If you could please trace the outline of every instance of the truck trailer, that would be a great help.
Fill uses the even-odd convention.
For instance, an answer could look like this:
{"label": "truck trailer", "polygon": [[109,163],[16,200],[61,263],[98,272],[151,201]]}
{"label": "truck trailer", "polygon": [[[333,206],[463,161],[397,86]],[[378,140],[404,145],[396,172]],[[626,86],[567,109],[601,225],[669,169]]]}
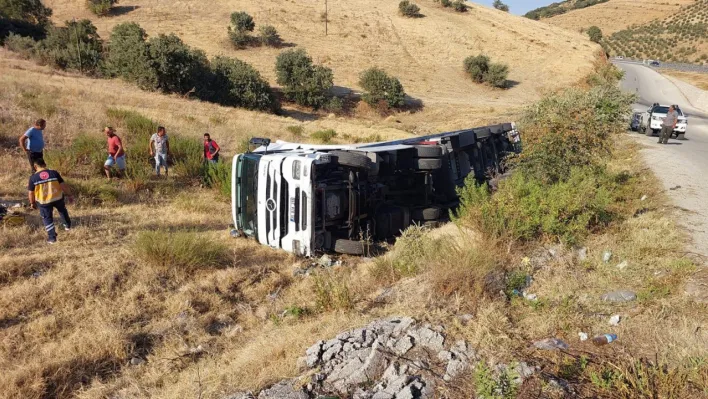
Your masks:
{"label": "truck trailer", "polygon": [[258,138],[250,140],[255,150],[234,156],[232,164],[232,211],[235,228],[234,235],[253,238],[262,244],[303,256],[332,251],[341,254],[364,255],[371,243],[391,240],[412,224],[433,225],[446,220],[459,203],[458,190],[471,174],[479,184],[504,171],[502,159],[521,151],[521,139],[514,123],[499,124],[431,135],[376,143],[324,145],[294,143]]}

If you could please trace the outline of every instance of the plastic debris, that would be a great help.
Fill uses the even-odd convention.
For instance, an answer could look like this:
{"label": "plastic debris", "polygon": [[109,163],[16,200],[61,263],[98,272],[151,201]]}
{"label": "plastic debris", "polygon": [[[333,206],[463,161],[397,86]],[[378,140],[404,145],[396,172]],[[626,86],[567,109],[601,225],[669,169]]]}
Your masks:
{"label": "plastic debris", "polygon": [[648,199],[648,196],[647,195],[643,195],[641,198],[641,201],[644,201]]}
{"label": "plastic debris", "polygon": [[594,345],[600,346],[608,344],[617,340],[617,335],[613,334],[605,334],[593,338],[592,341]]}
{"label": "plastic debris", "polygon": [[581,342],[588,340],[588,334],[584,332],[579,332],[578,335]]}
{"label": "plastic debris", "polygon": [[524,291],[523,296],[526,300],[532,301],[536,301],[538,299],[537,294],[531,294],[525,292]]}
{"label": "plastic debris", "polygon": [[607,263],[611,260],[612,256],[612,252],[608,250],[609,251],[605,251],[603,255],[603,260],[606,264]]}
{"label": "plastic debris", "polygon": [[614,315],[610,318],[609,323],[612,326],[616,326],[620,323],[621,317],[620,315]]}
{"label": "plastic debris", "polygon": [[547,338],[542,340],[534,342],[534,346],[538,349],[545,350],[557,350],[562,349],[564,350],[569,348],[568,344],[561,340],[556,338]]}
{"label": "plastic debris", "polygon": [[583,261],[587,260],[587,248],[585,247],[578,249],[578,253],[577,256],[579,261]]}
{"label": "plastic debris", "polygon": [[623,270],[628,266],[628,262],[627,261],[623,261],[616,266],[618,270]]}

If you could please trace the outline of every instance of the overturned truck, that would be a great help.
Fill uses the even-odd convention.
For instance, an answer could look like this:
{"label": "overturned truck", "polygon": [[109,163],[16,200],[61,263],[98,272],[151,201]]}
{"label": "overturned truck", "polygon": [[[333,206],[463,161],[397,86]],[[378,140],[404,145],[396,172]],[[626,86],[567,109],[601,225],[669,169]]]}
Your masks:
{"label": "overturned truck", "polygon": [[304,256],[327,251],[356,255],[364,254],[370,243],[389,240],[414,223],[432,225],[447,219],[450,211],[459,205],[457,190],[471,173],[480,183],[501,170],[503,157],[520,152],[520,136],[513,122],[386,142],[345,145],[313,145],[279,141],[272,143],[267,139],[252,139],[250,144],[260,146],[254,151],[236,155],[232,164],[232,210],[236,235],[255,238],[262,244]]}

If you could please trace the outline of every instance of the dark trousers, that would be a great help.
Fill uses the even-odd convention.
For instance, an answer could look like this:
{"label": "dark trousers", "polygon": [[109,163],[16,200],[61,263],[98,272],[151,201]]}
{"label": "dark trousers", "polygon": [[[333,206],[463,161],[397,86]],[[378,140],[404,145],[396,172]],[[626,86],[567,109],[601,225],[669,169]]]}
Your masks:
{"label": "dark trousers", "polygon": [[43,152],[36,152],[28,151],[27,153],[28,159],[32,173],[35,173],[34,165],[34,161],[38,159],[42,159],[43,157]]}
{"label": "dark trousers", "polygon": [[660,140],[659,138],[659,143],[667,143],[673,132],[673,127],[669,126],[662,126]]}
{"label": "dark trousers", "polygon": [[56,240],[57,235],[54,223],[53,214],[54,208],[58,211],[67,227],[71,227],[71,222],[65,203],[64,199],[63,199],[47,204],[39,205],[40,214],[43,220],[44,226],[50,240]]}

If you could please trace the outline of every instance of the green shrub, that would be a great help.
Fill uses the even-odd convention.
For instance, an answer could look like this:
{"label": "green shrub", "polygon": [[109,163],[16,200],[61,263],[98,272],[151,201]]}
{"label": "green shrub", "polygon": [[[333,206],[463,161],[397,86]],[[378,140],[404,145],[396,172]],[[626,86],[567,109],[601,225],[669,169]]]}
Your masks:
{"label": "green shrub", "polygon": [[568,172],[565,180],[546,185],[536,176],[528,175],[522,171],[517,171],[509,178],[500,182],[493,196],[488,189],[487,185],[477,186],[473,177],[469,178],[464,189],[459,190],[461,204],[460,211],[466,221],[472,221],[474,226],[493,237],[498,238],[527,241],[540,237],[556,239],[568,244],[575,244],[593,229],[606,224],[613,218],[610,209],[613,200],[611,191],[612,179],[601,169],[590,167],[574,167]]}
{"label": "green shrub", "polygon": [[274,47],[278,47],[282,45],[282,40],[277,31],[274,27],[269,25],[259,27],[259,39],[261,44],[267,46]]}
{"label": "green shrub", "polygon": [[86,178],[101,176],[103,173],[103,165],[106,158],[105,145],[105,139],[99,136],[89,135],[82,133],[75,138],[68,147],[60,149],[54,149],[46,151],[44,155],[45,160],[50,167],[59,171],[63,176],[72,176]]}
{"label": "green shrub", "polygon": [[79,70],[89,74],[97,74],[102,63],[102,57],[103,45],[95,27],[88,19],[77,21],[67,21],[65,27],[50,27],[46,39],[41,42],[37,52],[40,58],[58,68]]}
{"label": "green shrub", "polygon": [[38,25],[47,25],[52,14],[52,10],[44,5],[41,0],[0,0],[0,19],[23,21]]}
{"label": "green shrub", "polygon": [[440,0],[441,5],[446,8],[451,7],[452,5],[452,0]]}
{"label": "green shrub", "polygon": [[467,7],[464,2],[464,0],[457,0],[452,3],[452,5],[453,9],[458,12],[465,12],[467,11]]}
{"label": "green shrub", "polygon": [[373,67],[363,72],[360,77],[359,84],[366,92],[361,96],[364,101],[373,106],[377,106],[381,101],[385,102],[388,108],[395,108],[402,107],[405,103],[405,93],[403,87],[398,79],[389,76],[381,69]]}
{"label": "green shrub", "polygon": [[138,24],[130,22],[117,25],[113,28],[108,46],[109,49],[106,61],[106,69],[109,74],[113,76],[119,76],[127,81],[135,83],[140,87],[144,89],[156,89],[158,85],[156,72],[151,66],[146,33]]}
{"label": "green shrub", "polygon": [[113,125],[121,126],[125,127],[125,130],[128,137],[147,140],[157,131],[158,124],[152,120],[137,112],[129,110],[109,108],[105,111],[107,116]]}
{"label": "green shrub", "polygon": [[592,27],[588,28],[587,33],[591,41],[592,41],[599,44],[602,39],[603,35],[601,30],[599,27],[595,26],[590,26]]}
{"label": "green shrub", "polygon": [[12,33],[5,39],[4,46],[9,50],[17,53],[27,60],[36,56],[36,47],[39,43],[30,37],[22,36]]}
{"label": "green shrub", "polygon": [[493,6],[495,9],[507,12],[509,12],[509,6],[504,3],[500,0],[494,0],[493,5]]}
{"label": "green shrub", "polygon": [[203,51],[190,48],[180,38],[173,34],[167,35],[160,34],[159,36],[151,38],[148,42],[150,65],[155,72],[157,84],[155,88],[168,93],[179,93],[183,94],[195,90],[199,94],[209,82],[210,77],[207,57]]}
{"label": "green shrub", "polygon": [[482,55],[477,56],[469,56],[464,61],[464,69],[472,79],[474,81],[478,83],[486,83],[491,86],[496,87],[503,88],[507,86],[508,65],[491,63],[489,57]]}
{"label": "green shrub", "polygon": [[181,177],[193,179],[202,179],[204,175],[204,171],[205,167],[203,159],[203,144],[199,139],[193,138],[188,138],[174,135],[170,137],[170,149],[174,172]]}
{"label": "green shrub", "polygon": [[230,30],[229,33],[229,38],[231,42],[236,49],[243,49],[247,47],[253,43],[253,38],[246,32],[242,31]]}
{"label": "green shrub", "polygon": [[399,11],[401,15],[407,17],[412,18],[421,17],[420,8],[416,4],[412,3],[408,0],[404,0],[399,3]]}
{"label": "green shrub", "polygon": [[232,261],[229,249],[221,242],[202,237],[198,234],[193,232],[170,232],[158,230],[159,231],[143,231],[138,234],[133,246],[133,252],[137,257],[153,266],[163,269],[191,272],[201,269],[214,268],[226,266]]}
{"label": "green shrub", "polygon": [[251,32],[255,29],[255,24],[253,18],[246,12],[241,11],[232,13],[230,17],[231,21],[230,29],[234,31],[243,32]]}
{"label": "green shrub", "polygon": [[542,181],[552,183],[563,179],[573,167],[598,165],[603,164],[610,152],[610,137],[625,130],[625,118],[631,111],[631,105],[636,97],[623,93],[615,84],[609,83],[585,91],[574,88],[546,96],[540,101],[527,108],[520,122],[520,130],[524,132],[524,152],[514,163],[530,174],[536,176]]}
{"label": "green shrub", "polygon": [[118,0],[86,0],[86,5],[88,9],[99,17],[108,15],[114,4],[118,3]]}
{"label": "green shrub", "polygon": [[324,107],[325,110],[329,112],[337,114],[341,113],[344,109],[344,100],[338,97],[332,97],[327,102]]}
{"label": "green shrub", "polygon": [[494,87],[500,88],[504,88],[507,86],[508,66],[503,64],[491,63],[487,71],[484,76],[484,82]]}
{"label": "green shrub", "polygon": [[474,81],[481,84],[484,80],[485,75],[489,69],[489,57],[482,55],[472,56],[467,57],[464,61],[464,69],[472,79]]}
{"label": "green shrub", "polygon": [[337,136],[337,134],[335,130],[331,129],[325,129],[327,130],[323,130],[317,131],[315,132],[310,135],[311,139],[318,141],[322,143],[327,143],[331,142],[331,140]]}
{"label": "green shrub", "polygon": [[283,88],[283,92],[288,99],[302,105],[317,108],[322,107],[330,97],[329,91],[333,86],[333,75],[331,69],[321,66],[313,65],[312,60],[302,48],[297,50],[288,50],[281,53],[277,58],[276,65],[277,81]]}
{"label": "green shrub", "polygon": [[213,59],[211,63],[211,71],[213,75],[213,81],[211,82],[214,101],[224,105],[242,107],[250,109],[266,110],[275,111],[278,106],[277,101],[267,81],[263,79],[258,71],[250,65],[239,60],[220,56]]}
{"label": "green shrub", "polygon": [[205,166],[204,171],[203,182],[206,186],[216,190],[221,195],[226,199],[231,198],[231,167],[230,163],[222,162],[210,163]]}

